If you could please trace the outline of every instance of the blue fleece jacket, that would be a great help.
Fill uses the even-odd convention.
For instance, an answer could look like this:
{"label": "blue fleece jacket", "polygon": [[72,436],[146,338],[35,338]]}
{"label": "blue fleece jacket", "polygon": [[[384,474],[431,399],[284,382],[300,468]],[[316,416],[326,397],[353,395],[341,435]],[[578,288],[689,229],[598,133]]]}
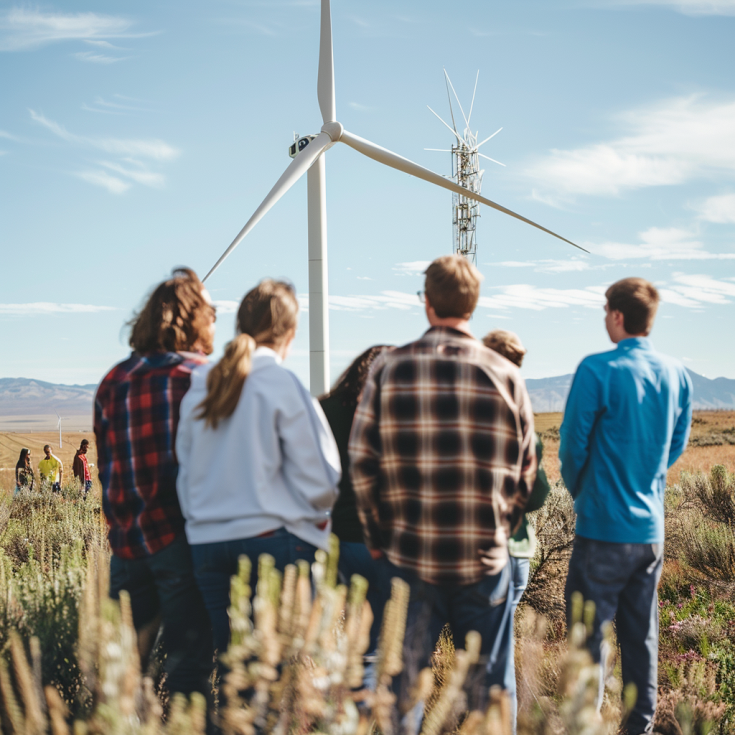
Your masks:
{"label": "blue fleece jacket", "polygon": [[577,370],[567,402],[561,430],[560,456],[562,477],[575,502],[577,535],[595,540],[622,543],[662,543],[664,539],[664,496],[667,470],[686,448],[691,422],[691,381],[682,364],[655,351],[649,339],[636,337],[622,340],[614,350],[586,357]]}

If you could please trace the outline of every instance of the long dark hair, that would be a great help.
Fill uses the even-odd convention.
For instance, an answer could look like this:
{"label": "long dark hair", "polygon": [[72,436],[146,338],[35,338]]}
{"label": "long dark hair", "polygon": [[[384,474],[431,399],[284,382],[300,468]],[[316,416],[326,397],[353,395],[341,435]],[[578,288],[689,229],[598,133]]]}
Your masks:
{"label": "long dark hair", "polygon": [[363,389],[372,365],[384,350],[392,348],[388,345],[376,345],[369,348],[359,355],[342,374],[331,389],[322,399],[329,398],[335,398],[345,406],[356,406],[360,395]]}
{"label": "long dark hair", "polygon": [[26,469],[26,460],[30,452],[29,448],[21,448],[19,459],[16,465],[16,469]]}

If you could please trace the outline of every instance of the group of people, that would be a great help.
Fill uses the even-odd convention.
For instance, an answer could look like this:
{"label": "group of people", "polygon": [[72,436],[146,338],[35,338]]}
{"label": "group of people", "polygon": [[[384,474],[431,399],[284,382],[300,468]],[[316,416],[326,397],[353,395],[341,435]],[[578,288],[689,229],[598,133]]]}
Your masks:
{"label": "group of people", "polygon": [[[49,488],[54,492],[60,492],[63,480],[64,467],[62,462],[53,452],[53,447],[47,443],[43,448],[44,456],[38,465],[40,488]],[[31,450],[27,448],[22,448],[15,469],[15,495],[24,490],[32,491],[36,485],[36,478],[31,461]],[[72,467],[73,476],[77,479],[85,496],[92,487],[92,478],[87,456],[89,440],[83,439],[75,455]]]}
{"label": "group of people", "polygon": [[[467,681],[469,707],[483,708],[490,685],[499,684],[514,697],[513,614],[527,582],[536,539],[524,514],[541,507],[550,489],[540,463],[542,446],[535,433],[532,406],[519,369],[526,351],[517,335],[496,329],[481,341],[472,336],[470,319],[480,296],[481,274],[460,256],[444,256],[430,263],[420,295],[430,328],[415,341],[401,347],[375,346],[358,356],[327,395],[315,400],[284,364],[296,333],[299,306],[291,284],[266,278],[244,296],[237,315],[237,333],[218,362],[210,364],[217,312],[196,273],[180,268],[154,290],[131,325],[131,355],[105,375],[96,393],[94,424],[100,478],[112,552],[109,593],[129,592],[143,666],[163,623],[169,689],[187,694],[197,690],[208,696],[215,652],[225,652],[229,639],[229,588],[240,556],[272,555],[279,570],[328,547],[330,532],[340,539],[339,573],[346,582],[356,573],[366,577],[375,620],[370,642],[373,650],[391,578],[405,579],[410,590],[402,675],[393,684],[400,704],[429,660],[443,626],[449,624],[458,648],[472,629],[482,635],[481,661]],[[561,472],[577,509],[577,532],[567,585],[567,598],[577,591],[597,605],[589,645],[596,662],[608,657],[601,631],[616,617],[624,683],[636,684],[636,702],[625,725],[630,735],[651,731],[656,703],[657,618],[656,587],[661,570],[665,472],[685,447],[691,421],[691,382],[681,364],[656,352],[648,339],[659,300],[655,288],[643,279],[629,278],[612,285],[606,293],[606,329],[616,349],[584,359],[575,376],[561,430]]]}

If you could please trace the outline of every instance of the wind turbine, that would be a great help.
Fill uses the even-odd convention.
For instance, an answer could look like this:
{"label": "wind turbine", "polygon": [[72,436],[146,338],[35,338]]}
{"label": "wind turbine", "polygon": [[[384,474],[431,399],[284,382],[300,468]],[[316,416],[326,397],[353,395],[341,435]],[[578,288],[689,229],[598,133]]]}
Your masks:
{"label": "wind turbine", "polygon": [[323,393],[329,388],[329,349],[325,171],[325,152],[340,141],[375,161],[417,177],[460,195],[470,198],[524,222],[582,250],[580,246],[542,226],[399,155],[349,132],[337,121],[336,109],[330,0],[321,0],[320,41],[317,92],[318,101],[323,120],[321,131],[306,144],[298,146],[300,151],[232,242],[217,261],[203,280],[207,281],[222,263],[280,198],[307,172],[309,286],[310,389],[313,396]]}
{"label": "wind turbine", "polygon": [[56,413],[58,420],[57,426],[59,433],[59,446],[60,450],[63,446],[62,441],[62,431],[61,426],[62,416],[61,418],[57,411]]}

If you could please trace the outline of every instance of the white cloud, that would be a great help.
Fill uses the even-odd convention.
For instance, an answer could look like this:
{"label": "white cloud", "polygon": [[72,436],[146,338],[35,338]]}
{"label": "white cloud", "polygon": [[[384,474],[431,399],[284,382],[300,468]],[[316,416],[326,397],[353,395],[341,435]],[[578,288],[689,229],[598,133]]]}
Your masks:
{"label": "white cloud", "polygon": [[128,183],[103,171],[81,171],[74,174],[88,183],[107,189],[110,192],[116,194],[122,194],[130,188],[131,184]]}
{"label": "white cloud", "polygon": [[240,303],[236,301],[228,300],[215,300],[213,303],[217,309],[220,314],[226,314],[235,313],[238,311]]}
{"label": "white cloud", "polygon": [[32,110],[29,110],[32,119],[46,128],[60,138],[70,143],[83,146],[92,147],[117,155],[139,156],[156,160],[170,160],[176,158],[181,152],[163,141],[154,139],[150,140],[106,138],[94,138],[76,135],[68,131],[61,125]]}
{"label": "white cloud", "polygon": [[607,267],[603,265],[592,266],[589,260],[574,257],[569,259],[547,259],[523,261],[507,261],[486,263],[485,265],[492,267],[525,268],[532,268],[538,272],[578,272]]}
{"label": "white cloud", "polygon": [[735,193],[720,195],[711,197],[707,199],[697,208],[699,212],[699,217],[703,220],[714,223],[735,223]]}
{"label": "white cloud", "polygon": [[162,187],[165,182],[165,177],[161,174],[142,169],[131,170],[113,162],[99,161],[100,165],[121,175],[143,185],[156,188]]}
{"label": "white cloud", "polygon": [[106,65],[115,63],[123,60],[127,57],[114,57],[89,51],[79,52],[72,55],[77,59],[89,63],[104,64]]}
{"label": "white cloud", "polygon": [[617,122],[626,134],[613,141],[593,144],[572,150],[552,150],[550,155],[534,162],[526,173],[538,184],[534,196],[543,201],[559,201],[583,194],[615,196],[624,190],[651,186],[676,185],[694,178],[735,173],[735,100],[710,100],[697,95],[666,100],[645,108],[628,111],[617,116]]}
{"label": "white cloud", "polygon": [[692,15],[735,15],[735,0],[613,0],[613,4],[626,5],[642,5],[667,7],[683,14]]}
{"label": "white cloud", "polygon": [[95,38],[101,39],[119,37],[125,35],[132,25],[132,21],[124,18],[94,13],[68,13],[52,12],[46,13],[36,9],[15,7],[0,13],[0,51],[20,51],[34,48],[54,42]]}
{"label": "white cloud", "polygon": [[584,289],[565,289],[545,288],[527,284],[517,284],[498,288],[499,293],[488,297],[481,297],[479,305],[484,308],[504,310],[510,308],[518,308],[539,311],[549,308],[583,307],[598,308],[604,306],[604,287],[588,287]]}
{"label": "white cloud", "polygon": [[712,253],[705,250],[702,242],[696,239],[695,233],[679,228],[657,228],[653,227],[639,234],[642,242],[638,244],[606,243],[590,246],[595,253],[612,260],[646,259],[651,260],[696,260],[735,259],[735,253]]}
{"label": "white cloud", "polygon": [[117,310],[113,307],[70,303],[34,302],[30,303],[0,303],[0,314],[5,315],[24,316],[60,313],[90,313]]}
{"label": "white cloud", "polygon": [[718,280],[709,275],[674,273],[673,282],[660,290],[662,300],[683,306],[694,307],[701,307],[707,304],[714,304],[719,305],[731,303],[731,298],[735,298],[735,279],[731,278],[723,280]]}
{"label": "white cloud", "polygon": [[430,264],[432,262],[427,260],[428,261],[415,261],[398,263],[391,269],[401,275],[418,275],[422,274]]}
{"label": "white cloud", "polygon": [[17,140],[17,138],[13,135],[3,130],[0,130],[0,138],[2,138],[10,140]]}

